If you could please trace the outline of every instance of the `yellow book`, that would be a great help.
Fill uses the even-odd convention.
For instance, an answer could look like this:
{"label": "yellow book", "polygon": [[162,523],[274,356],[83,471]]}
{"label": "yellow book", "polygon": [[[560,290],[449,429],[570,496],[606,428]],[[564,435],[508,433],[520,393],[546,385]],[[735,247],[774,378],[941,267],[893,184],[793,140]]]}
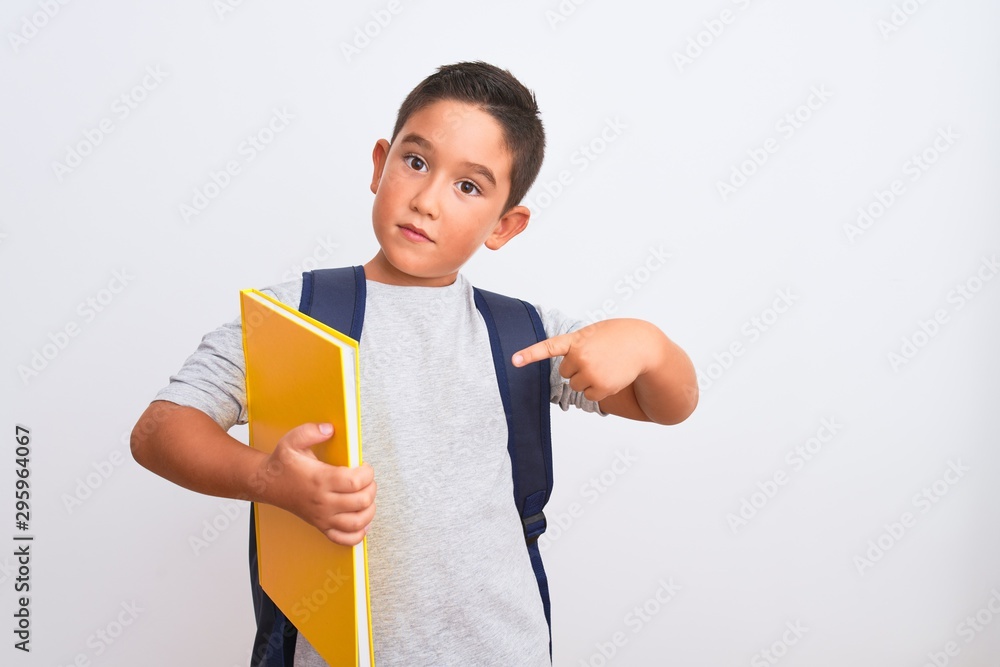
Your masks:
{"label": "yellow book", "polygon": [[[334,424],[333,438],[311,448],[319,460],[333,465],[354,467],[361,464],[360,378],[357,341],[254,289],[240,291],[246,373],[250,445],[269,454],[281,437],[291,429],[306,422]],[[374,665],[369,598],[366,539],[352,548],[334,543],[313,526],[283,509],[262,503],[255,506],[260,584],[276,605],[330,665]]]}

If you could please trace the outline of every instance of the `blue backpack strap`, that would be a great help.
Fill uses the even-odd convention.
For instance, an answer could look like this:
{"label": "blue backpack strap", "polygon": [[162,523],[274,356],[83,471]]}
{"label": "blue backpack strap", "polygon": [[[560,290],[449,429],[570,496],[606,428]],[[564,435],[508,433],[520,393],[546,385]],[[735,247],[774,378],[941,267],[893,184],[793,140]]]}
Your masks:
{"label": "blue backpack strap", "polygon": [[[366,298],[366,281],[363,266],[353,266],[331,269],[323,269],[304,273],[302,294],[299,311],[343,333],[360,342],[364,318]],[[314,300],[314,294],[321,294],[322,298]]]}
{"label": "blue backpack strap", "polygon": [[[299,311],[360,341],[364,317],[366,290],[365,275],[362,266],[335,268],[304,273]],[[254,503],[251,503],[249,557],[252,594],[257,628],[251,660],[251,667],[292,667],[297,630],[260,586],[258,566]],[[319,300],[313,300],[316,294],[323,295]]]}
{"label": "blue backpack strap", "polygon": [[508,447],[512,468],[514,500],[522,521],[527,548],[536,578],[550,632],[550,658],[551,654],[551,619],[548,586],[537,541],[547,527],[543,509],[550,496],[553,485],[550,420],[550,363],[547,359],[518,368],[513,366],[511,359],[514,353],[547,338],[537,310],[529,303],[474,287],[474,300],[487,326],[499,388],[508,426]]}

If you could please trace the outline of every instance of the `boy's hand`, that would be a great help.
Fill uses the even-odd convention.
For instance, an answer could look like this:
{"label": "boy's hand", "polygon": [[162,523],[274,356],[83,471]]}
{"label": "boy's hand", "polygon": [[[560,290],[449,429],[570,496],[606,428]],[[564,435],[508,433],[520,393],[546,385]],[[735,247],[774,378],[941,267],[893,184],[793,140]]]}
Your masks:
{"label": "boy's hand", "polygon": [[637,333],[646,323],[640,320],[622,319],[612,319],[597,322],[572,332],[544,340],[513,354],[513,364],[518,367],[547,358],[564,356],[559,368],[559,374],[568,379],[571,389],[583,393],[588,400],[598,401],[615,394],[631,384],[649,366],[651,353],[655,350],[644,345]]}
{"label": "boy's hand", "polygon": [[334,431],[331,424],[304,424],[291,430],[280,439],[272,453],[263,459],[250,487],[265,502],[282,508],[298,516],[320,530],[333,542],[352,547],[363,539],[374,516],[376,485],[372,468],[366,464],[353,468],[330,465],[320,461],[310,448],[329,439]]}
{"label": "boy's hand", "polygon": [[570,387],[590,400],[598,401],[602,412],[642,421],[651,421],[661,424],[676,424],[685,420],[695,409],[699,394],[695,370],[687,354],[654,325],[643,320],[622,318],[600,321],[571,332],[536,343],[514,354],[511,362],[517,367],[547,358],[563,356],[558,372],[569,381]]}

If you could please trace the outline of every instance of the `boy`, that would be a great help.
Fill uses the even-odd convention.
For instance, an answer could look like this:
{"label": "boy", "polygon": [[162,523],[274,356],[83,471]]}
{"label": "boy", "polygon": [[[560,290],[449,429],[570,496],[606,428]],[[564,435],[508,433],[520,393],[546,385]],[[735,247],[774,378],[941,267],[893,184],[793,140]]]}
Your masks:
{"label": "boy", "polygon": [[[233,424],[247,421],[239,319],[210,333],[141,417],[132,435],[132,452],[138,463],[195,492],[273,504],[296,514],[339,544],[354,545],[369,535],[369,564],[375,653],[377,665],[550,665],[548,628],[512,494],[506,427],[485,326],[473,303],[472,288],[458,270],[482,244],[495,251],[526,228],[530,212],[519,203],[540,171],[545,136],[534,95],[505,70],[480,62],[443,66],[414,89],[401,106],[391,140],[380,139],[373,149],[373,227],[381,249],[364,267],[368,295],[360,351],[365,465],[351,470],[319,462],[309,448],[329,438],[335,424],[304,424],[286,434],[270,455],[248,448],[225,433]],[[551,357],[551,401],[589,411],[666,424],[682,422],[697,405],[696,377],[688,356],[652,324],[634,319],[607,320],[584,326],[551,310],[538,308],[548,339],[515,353],[513,363],[519,366]],[[300,634],[293,649],[296,667],[325,664]],[[302,279],[263,290],[298,308]],[[379,470],[379,518],[374,523],[376,490],[373,470]]]}

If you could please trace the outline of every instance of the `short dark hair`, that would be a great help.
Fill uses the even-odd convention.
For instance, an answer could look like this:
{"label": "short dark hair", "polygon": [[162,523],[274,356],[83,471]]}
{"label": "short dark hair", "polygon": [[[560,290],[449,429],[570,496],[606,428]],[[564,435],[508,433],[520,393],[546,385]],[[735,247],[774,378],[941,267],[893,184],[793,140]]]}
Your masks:
{"label": "short dark hair", "polygon": [[505,212],[521,202],[538,175],[544,157],[545,135],[534,93],[525,87],[508,71],[482,61],[445,64],[417,85],[407,96],[400,107],[390,142],[394,140],[406,121],[416,112],[441,100],[454,100],[476,106],[492,116],[501,126],[507,151],[511,154],[511,189],[503,210]]}

